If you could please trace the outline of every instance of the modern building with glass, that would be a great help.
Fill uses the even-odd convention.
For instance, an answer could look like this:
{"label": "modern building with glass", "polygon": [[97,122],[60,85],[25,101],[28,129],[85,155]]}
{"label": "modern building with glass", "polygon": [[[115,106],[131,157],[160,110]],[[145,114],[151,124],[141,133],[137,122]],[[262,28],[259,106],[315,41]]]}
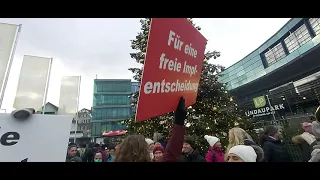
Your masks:
{"label": "modern building with glass", "polygon": [[225,84],[230,93],[237,101],[237,108],[251,119],[256,128],[261,128],[271,124],[277,125],[282,131],[286,148],[291,156],[292,160],[300,162],[302,159],[301,152],[297,145],[293,144],[291,138],[295,135],[302,133],[301,122],[308,121],[312,121],[314,113],[320,102],[320,18],[293,18],[288,21],[280,30],[259,47],[244,58],[223,71],[218,81]]}
{"label": "modern building with glass", "polygon": [[218,82],[225,83],[230,93],[237,99],[238,107],[243,109],[244,113],[256,120],[274,120],[300,117],[301,121],[312,115],[320,102],[320,29],[320,18],[293,18],[286,23],[279,31],[259,47],[244,58],[222,72]]}
{"label": "modern building with glass", "polygon": [[124,125],[121,124],[122,121],[127,119],[132,116],[131,100],[130,95],[137,90],[139,90],[139,82],[133,82],[129,79],[95,79],[94,82],[93,107],[92,108],[92,118],[91,122],[92,126],[91,135],[95,137],[99,137],[102,136],[102,133],[107,132],[121,130],[125,129]]}

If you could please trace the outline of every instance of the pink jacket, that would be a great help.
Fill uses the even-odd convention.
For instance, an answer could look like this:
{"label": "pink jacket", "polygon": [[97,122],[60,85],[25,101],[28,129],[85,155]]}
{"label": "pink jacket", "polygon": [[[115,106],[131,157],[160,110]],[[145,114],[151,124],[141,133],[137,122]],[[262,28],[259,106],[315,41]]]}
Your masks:
{"label": "pink jacket", "polygon": [[224,162],[224,154],[222,150],[223,149],[220,149],[214,148],[210,146],[209,151],[207,153],[205,158],[207,162],[213,162],[213,153],[212,151],[216,152],[215,153],[215,162]]}

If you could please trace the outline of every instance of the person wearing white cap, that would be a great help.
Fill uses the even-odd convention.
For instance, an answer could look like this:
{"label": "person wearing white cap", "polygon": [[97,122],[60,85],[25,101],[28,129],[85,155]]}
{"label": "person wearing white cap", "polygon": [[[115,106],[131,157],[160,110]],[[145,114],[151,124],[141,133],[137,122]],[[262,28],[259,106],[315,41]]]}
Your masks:
{"label": "person wearing white cap", "polygon": [[204,137],[210,145],[209,150],[206,155],[205,158],[207,162],[224,162],[224,155],[223,153],[221,144],[219,138],[218,138],[214,136],[205,135]]}
{"label": "person wearing white cap", "polygon": [[242,145],[238,145],[231,148],[228,153],[228,162],[257,162],[257,155],[255,151],[251,146]]}
{"label": "person wearing white cap", "polygon": [[148,138],[145,138],[145,140],[148,145],[148,151],[150,152],[150,156],[152,160],[154,157],[153,153],[154,145],[154,141]]}

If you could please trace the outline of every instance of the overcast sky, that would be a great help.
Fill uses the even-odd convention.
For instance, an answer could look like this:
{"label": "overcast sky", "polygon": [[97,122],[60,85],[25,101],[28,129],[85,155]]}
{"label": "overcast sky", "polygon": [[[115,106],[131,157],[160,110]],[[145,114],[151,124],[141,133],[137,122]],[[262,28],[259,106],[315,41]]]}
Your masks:
{"label": "overcast sky", "polygon": [[[76,19],[47,19],[43,18],[39,19],[23,18],[10,19],[0,18],[0,22],[15,24],[22,24],[22,30],[19,38],[2,108],[11,111],[16,92],[19,75],[24,54],[45,57],[53,57],[53,62],[48,95],[48,101],[58,106],[61,77],[67,75],[81,75],[81,82],[80,108],[86,108],[90,109],[92,105],[93,87],[93,79],[97,76],[102,79],[132,79],[132,74],[127,69],[131,67],[139,67],[128,53],[132,52],[130,45],[130,40],[135,38],[140,29],[139,19]],[[227,67],[243,58],[263,43],[280,29],[289,19],[282,19],[278,18],[268,19],[248,19],[206,18],[204,19],[195,19],[195,23],[202,28],[201,32],[208,40],[207,50],[216,50],[221,51],[221,57],[210,62],[220,64]]]}

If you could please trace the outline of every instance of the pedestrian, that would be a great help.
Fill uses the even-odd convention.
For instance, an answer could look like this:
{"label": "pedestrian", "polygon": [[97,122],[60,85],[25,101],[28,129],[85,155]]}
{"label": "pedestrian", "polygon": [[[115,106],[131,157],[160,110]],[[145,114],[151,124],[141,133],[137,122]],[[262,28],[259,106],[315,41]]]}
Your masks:
{"label": "pedestrian", "polygon": [[262,146],[264,153],[265,160],[268,162],[291,162],[291,160],[281,140],[281,133],[276,126],[272,125],[268,125],[262,133],[261,137],[260,138],[260,145]]}
{"label": "pedestrian", "polygon": [[161,162],[163,161],[163,157],[164,149],[161,145],[158,145],[154,147],[153,150],[153,158],[154,156],[153,161],[154,162]]}
{"label": "pedestrian", "polygon": [[238,146],[234,146],[229,150],[228,155],[228,162],[256,162],[257,160],[257,155],[255,151],[251,146],[241,145],[236,145]]}
{"label": "pedestrian", "polygon": [[219,138],[218,138],[214,136],[205,135],[204,138],[206,139],[210,146],[209,145],[209,150],[206,155],[205,158],[207,162],[224,162],[224,155],[222,150],[222,146],[220,142]]}
{"label": "pedestrian", "polygon": [[193,137],[191,136],[185,136],[182,150],[181,161],[184,162],[206,162],[206,159],[200,155],[200,153],[198,149],[195,141]]}

